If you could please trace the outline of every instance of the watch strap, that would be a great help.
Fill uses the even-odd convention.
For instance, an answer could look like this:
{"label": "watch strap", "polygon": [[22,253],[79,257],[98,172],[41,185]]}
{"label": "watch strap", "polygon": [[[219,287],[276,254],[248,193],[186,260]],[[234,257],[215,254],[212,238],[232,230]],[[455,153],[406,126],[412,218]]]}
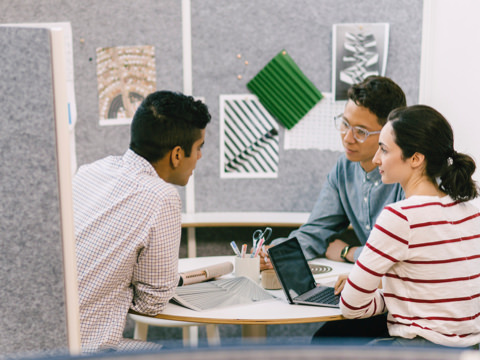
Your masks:
{"label": "watch strap", "polygon": [[345,246],[342,250],[340,254],[340,256],[343,260],[348,261],[346,257],[350,248],[350,246],[348,245],[346,246]]}

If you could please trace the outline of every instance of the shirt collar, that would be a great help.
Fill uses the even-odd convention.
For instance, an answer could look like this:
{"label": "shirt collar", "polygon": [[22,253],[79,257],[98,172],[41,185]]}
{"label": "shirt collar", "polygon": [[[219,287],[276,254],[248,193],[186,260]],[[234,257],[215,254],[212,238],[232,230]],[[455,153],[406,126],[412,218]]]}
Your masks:
{"label": "shirt collar", "polygon": [[141,156],[137,154],[132,150],[128,149],[124,154],[122,158],[124,162],[136,168],[141,169],[142,169],[147,173],[154,175],[158,175],[153,167],[150,162],[149,162],[144,158]]}
{"label": "shirt collar", "polygon": [[358,161],[358,166],[360,167],[364,174],[364,178],[366,182],[367,181],[376,182],[381,181],[381,175],[380,175],[378,167],[374,168],[373,170],[367,173],[361,166],[359,162]]}

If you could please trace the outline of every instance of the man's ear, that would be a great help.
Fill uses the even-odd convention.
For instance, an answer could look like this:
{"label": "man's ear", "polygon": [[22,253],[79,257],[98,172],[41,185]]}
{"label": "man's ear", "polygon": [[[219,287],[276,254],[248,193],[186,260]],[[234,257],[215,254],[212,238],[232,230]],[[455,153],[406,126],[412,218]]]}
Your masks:
{"label": "man's ear", "polygon": [[176,146],[171,150],[170,157],[170,161],[173,168],[177,168],[179,165],[184,156],[184,154],[183,150],[180,146]]}
{"label": "man's ear", "polygon": [[412,167],[416,168],[424,164],[425,158],[426,157],[422,154],[417,152],[415,152],[410,159],[411,159],[411,163]]}

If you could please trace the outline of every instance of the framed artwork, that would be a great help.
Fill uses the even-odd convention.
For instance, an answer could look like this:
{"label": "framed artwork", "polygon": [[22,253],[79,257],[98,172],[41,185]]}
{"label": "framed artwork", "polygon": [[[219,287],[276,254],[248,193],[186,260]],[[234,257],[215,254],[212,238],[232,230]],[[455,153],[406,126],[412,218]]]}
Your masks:
{"label": "framed artwork", "polygon": [[388,50],[389,30],[389,24],[385,23],[372,23],[368,24],[333,24],[332,39],[333,62],[332,77],[332,91],[334,95],[334,100],[346,100],[348,88],[352,85],[360,82],[370,75],[378,75],[385,76]]}
{"label": "framed artwork", "polygon": [[274,178],[278,176],[279,146],[278,123],[262,105],[255,95],[220,95],[220,172],[221,178]]}
{"label": "framed artwork", "polygon": [[154,46],[119,46],[121,47],[98,48],[96,51],[98,92],[99,100],[99,123],[102,126],[117,125],[129,125],[137,108],[146,96],[156,90],[156,74]]}

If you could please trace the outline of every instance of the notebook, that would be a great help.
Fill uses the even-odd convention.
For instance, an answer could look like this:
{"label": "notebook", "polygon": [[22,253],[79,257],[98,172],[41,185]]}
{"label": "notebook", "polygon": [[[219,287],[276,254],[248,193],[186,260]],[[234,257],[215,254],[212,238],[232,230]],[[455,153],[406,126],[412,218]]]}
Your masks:
{"label": "notebook", "polygon": [[334,294],[334,287],[318,286],[314,278],[297,238],[292,238],[282,243],[267,249],[276,273],[282,285],[284,292],[290,304],[303,304],[319,306],[334,307],[338,308],[338,306],[340,296]]}

